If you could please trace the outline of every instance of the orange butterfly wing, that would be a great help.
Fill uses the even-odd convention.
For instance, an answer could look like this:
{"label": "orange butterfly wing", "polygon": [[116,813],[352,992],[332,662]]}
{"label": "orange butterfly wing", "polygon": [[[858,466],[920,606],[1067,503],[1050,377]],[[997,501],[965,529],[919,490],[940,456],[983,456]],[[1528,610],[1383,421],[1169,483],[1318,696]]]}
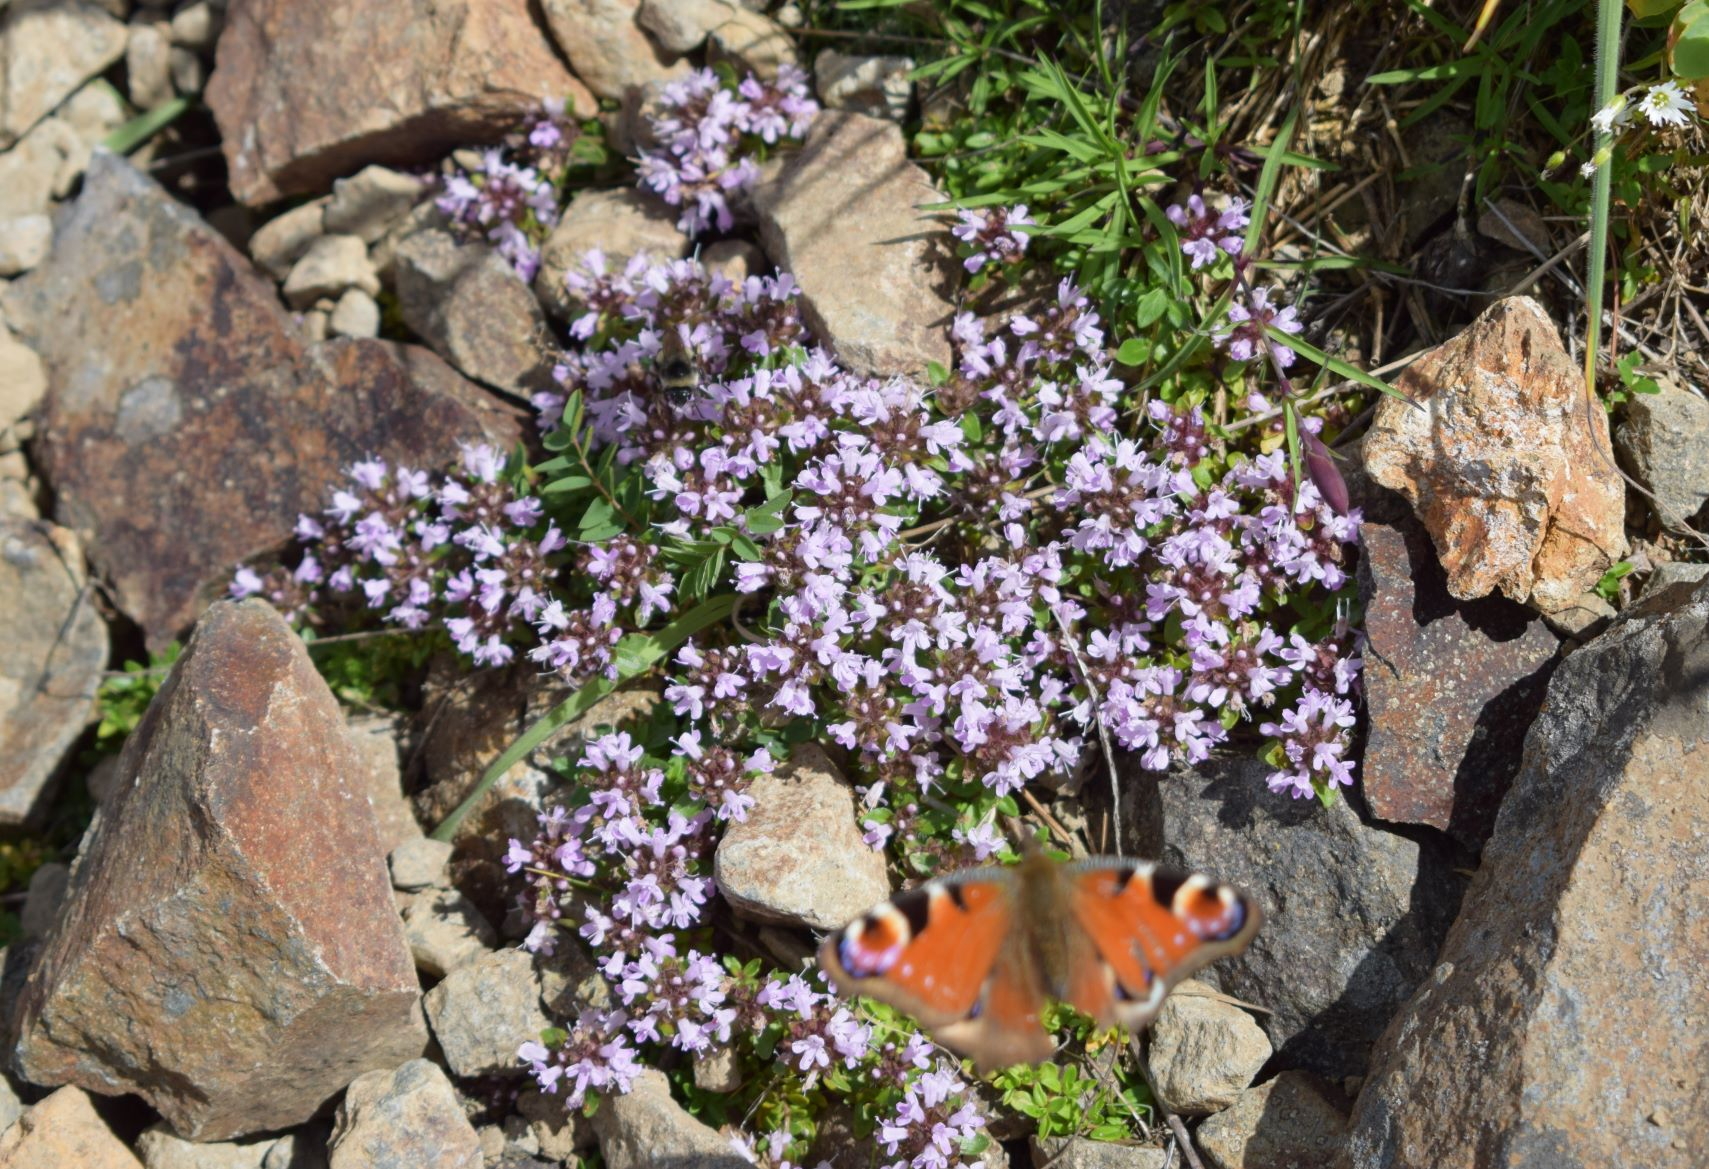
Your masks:
{"label": "orange butterfly wing", "polygon": [[1216,958],[1242,951],[1260,927],[1262,915],[1250,897],[1231,886],[1200,876],[1159,868],[1147,862],[1098,857],[1066,866],[1074,885],[1071,900],[1074,915],[1098,954],[1099,963],[1071,971],[1068,1001],[1103,1024],[1117,1021],[1135,1030],[1152,1020],[1170,988]]}

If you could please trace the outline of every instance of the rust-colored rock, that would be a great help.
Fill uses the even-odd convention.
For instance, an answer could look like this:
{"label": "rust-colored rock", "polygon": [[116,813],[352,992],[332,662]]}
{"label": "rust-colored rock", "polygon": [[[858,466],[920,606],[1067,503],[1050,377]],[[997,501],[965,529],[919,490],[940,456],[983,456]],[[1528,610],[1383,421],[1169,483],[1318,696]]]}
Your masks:
{"label": "rust-colored rock", "polygon": [[1624,485],[1614,464],[1605,412],[1585,402],[1581,372],[1563,348],[1554,325],[1531,298],[1513,296],[1488,308],[1464,333],[1420,358],[1396,380],[1412,404],[1390,397],[1380,398],[1365,446],[1366,467],[1374,480],[1405,495],[1432,536],[1453,596],[1470,601],[1497,590],[1546,614],[1569,608],[1624,552]]}
{"label": "rust-colored rock", "polygon": [[457,147],[499,140],[544,98],[565,98],[580,117],[596,113],[594,97],[560,62],[524,0],[354,0],[327,4],[285,0],[251,0],[231,6],[205,96],[220,128],[233,195],[253,207],[289,194],[324,192],[333,180],[373,163],[404,166],[424,163]]}
{"label": "rust-colored rock", "polygon": [[1587,1169],[1607,1166],[1700,1169],[1709,1159],[1709,880],[1709,586],[1678,584],[1643,599],[1605,633],[1565,658],[1552,677],[1543,709],[1527,737],[1524,759],[1435,970],[1380,1039],[1352,1118],[1347,1164],[1354,1169]]}
{"label": "rust-colored rock", "polygon": [[426,1042],[417,982],[393,902],[374,816],[350,777],[358,766],[339,708],[297,637],[266,603],[247,601],[212,607],[121,755],[119,781],[77,860],[59,929],[47,941],[19,997],[15,1065],[22,1076],[41,1085],[72,1083],[97,1093],[138,1093],[187,1138],[216,1141],[301,1123],[359,1074],[418,1056]]}
{"label": "rust-colored rock", "polygon": [[950,363],[948,332],[960,272],[945,217],[916,209],[943,199],[924,172],[908,160],[902,132],[894,123],[851,112],[831,111],[817,117],[803,150],[753,192],[766,253],[778,270],[792,273],[801,288],[804,320],[845,365],[860,372],[882,375],[922,373],[930,362]]}
{"label": "rust-colored rock", "polygon": [[1427,533],[1409,515],[1392,524],[1367,522],[1361,530],[1360,585],[1365,604],[1364,686],[1371,727],[1361,763],[1361,789],[1374,815],[1388,821],[1433,825],[1476,850],[1488,836],[1503,796],[1519,768],[1524,736],[1542,702],[1560,643],[1537,614],[1502,596],[1460,602],[1451,597]]}
{"label": "rust-colored rock", "polygon": [[521,431],[516,415],[425,350],[364,339],[305,346],[270,282],[198,217],[117,156],[103,154],[92,165],[82,194],[60,223],[50,261],[11,286],[5,308],[11,322],[42,357],[50,377],[35,454],[55,497],[57,522],[87,535],[94,567],[110,582],[119,605],[157,646],[179,635],[211,597],[222,593],[233,564],[288,540],[297,514],[323,509],[329,488],[354,461],[375,455],[419,467],[450,462],[460,441],[484,439],[508,448]]}

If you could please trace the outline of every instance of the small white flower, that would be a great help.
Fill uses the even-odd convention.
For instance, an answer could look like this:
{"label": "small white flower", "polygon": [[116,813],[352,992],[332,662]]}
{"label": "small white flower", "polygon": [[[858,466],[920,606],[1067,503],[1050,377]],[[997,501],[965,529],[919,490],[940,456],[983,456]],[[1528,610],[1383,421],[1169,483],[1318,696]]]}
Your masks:
{"label": "small white flower", "polygon": [[1583,178],[1590,178],[1594,176],[1598,168],[1594,160],[1581,164],[1580,173]]}
{"label": "small white flower", "polygon": [[1669,81],[1652,87],[1639,101],[1638,108],[1651,124],[1657,126],[1666,124],[1680,126],[1686,125],[1694,107],[1690,98],[1677,82]]}
{"label": "small white flower", "polygon": [[1607,134],[1628,124],[1631,120],[1632,112],[1624,95],[1618,95],[1606,106],[1591,116],[1590,122],[1599,133]]}

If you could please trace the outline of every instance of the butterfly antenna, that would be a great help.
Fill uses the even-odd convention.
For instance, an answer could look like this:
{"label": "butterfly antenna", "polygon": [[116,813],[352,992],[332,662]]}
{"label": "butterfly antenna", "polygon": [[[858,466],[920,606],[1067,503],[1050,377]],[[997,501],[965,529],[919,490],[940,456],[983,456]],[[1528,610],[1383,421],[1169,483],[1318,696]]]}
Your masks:
{"label": "butterfly antenna", "polygon": [[1112,802],[1112,815],[1115,823],[1114,852],[1117,857],[1122,857],[1120,785],[1113,750],[1102,714],[1101,698],[1090,671],[1081,653],[1078,641],[1058,606],[1051,605],[1051,613],[1061,631],[1063,642],[1072,656],[1091,701],[1093,717],[1109,776]]}

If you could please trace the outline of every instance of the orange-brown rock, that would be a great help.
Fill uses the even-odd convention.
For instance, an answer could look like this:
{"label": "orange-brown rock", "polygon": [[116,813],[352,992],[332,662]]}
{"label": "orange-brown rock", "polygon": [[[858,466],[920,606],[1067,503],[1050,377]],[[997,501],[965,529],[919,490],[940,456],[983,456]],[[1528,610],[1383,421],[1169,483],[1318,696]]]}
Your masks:
{"label": "orange-brown rock", "polygon": [[1614,464],[1605,412],[1585,399],[1582,375],[1561,344],[1557,330],[1534,299],[1514,296],[1487,309],[1464,333],[1420,358],[1396,380],[1411,403],[1386,396],[1379,401],[1365,446],[1365,465],[1374,480],[1405,495],[1430,534],[1447,573],[1450,594],[1465,601],[1498,591],[1548,614],[1567,609],[1624,553],[1624,484]]}
{"label": "orange-brown rock", "polygon": [[235,563],[288,541],[298,513],[319,511],[349,465],[370,455],[425,468],[452,461],[459,442],[486,439],[508,448],[521,431],[515,415],[425,350],[367,339],[306,345],[269,282],[208,225],[117,155],[103,154],[92,165],[80,197],[58,224],[55,248],[47,263],[11,286],[5,308],[11,322],[42,357],[50,380],[34,454],[55,497],[55,520],[85,535],[94,566],[110,583],[115,600],[157,646],[179,635],[211,597],[222,593]]}
{"label": "orange-brown rock", "polygon": [[374,815],[353,777],[359,765],[336,700],[316,672],[301,641],[266,603],[253,600],[212,607],[121,755],[115,793],[92,828],[73,871],[66,906],[19,995],[15,1067],[35,1084],[73,1084],[101,1094],[137,1093],[187,1138],[217,1141],[301,1123],[362,1072],[394,1066],[421,1053],[426,1041],[417,981],[394,905]]}
{"label": "orange-brown rock", "polygon": [[544,98],[565,98],[580,117],[596,113],[594,97],[561,63],[524,0],[354,0],[327,4],[285,0],[251,0],[231,6],[205,96],[219,126],[234,196],[251,207],[287,195],[325,191],[334,180],[369,164],[408,165],[426,163],[456,147],[499,140]]}

